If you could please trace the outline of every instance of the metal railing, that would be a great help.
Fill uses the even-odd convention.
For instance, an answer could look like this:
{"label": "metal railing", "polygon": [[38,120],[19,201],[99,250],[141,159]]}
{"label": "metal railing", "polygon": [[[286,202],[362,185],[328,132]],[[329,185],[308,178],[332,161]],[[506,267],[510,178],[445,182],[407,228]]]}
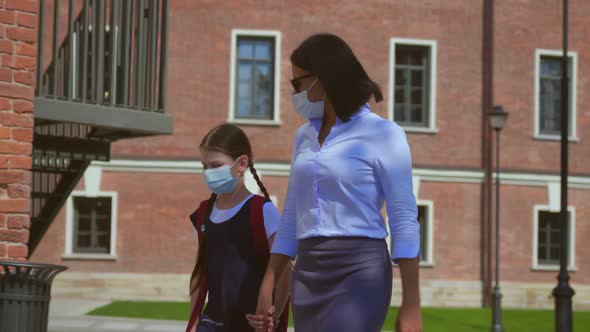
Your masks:
{"label": "metal railing", "polygon": [[[46,98],[148,111],[164,111],[166,79],[168,14],[168,0],[55,0],[48,5],[46,0],[41,0],[39,14],[39,51],[37,59],[37,76],[36,96]],[[44,64],[44,52],[45,48],[51,48],[51,61],[45,68]],[[50,30],[45,23],[48,12],[52,12],[51,23],[53,27],[50,37],[46,30]],[[67,5],[67,15],[60,15],[62,5]],[[60,28],[67,25],[67,34],[60,34]]]}

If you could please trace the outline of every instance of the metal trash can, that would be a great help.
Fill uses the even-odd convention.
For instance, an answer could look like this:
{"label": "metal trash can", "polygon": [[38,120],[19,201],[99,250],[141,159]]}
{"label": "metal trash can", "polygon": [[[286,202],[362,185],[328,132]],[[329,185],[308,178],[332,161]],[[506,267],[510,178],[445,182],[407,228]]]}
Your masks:
{"label": "metal trash can", "polygon": [[5,332],[46,332],[47,328],[51,287],[53,280],[57,274],[67,269],[67,267],[62,266],[22,262],[0,261],[0,331]]}

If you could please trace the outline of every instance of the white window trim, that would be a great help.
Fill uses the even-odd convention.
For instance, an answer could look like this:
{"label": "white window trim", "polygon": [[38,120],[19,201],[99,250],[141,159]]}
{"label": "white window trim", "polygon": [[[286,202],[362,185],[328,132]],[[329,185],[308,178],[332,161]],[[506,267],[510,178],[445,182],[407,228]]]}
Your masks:
{"label": "white window trim", "polygon": [[426,222],[427,230],[427,253],[421,253],[424,260],[420,262],[420,266],[427,267],[431,267],[435,266],[434,256],[434,252],[433,245],[434,247],[433,232],[433,228],[434,204],[432,200],[417,200],[417,206],[427,206],[427,218]]}
{"label": "white window trim", "polygon": [[[80,191],[74,191],[69,196],[66,203],[66,235],[65,252],[62,257],[64,259],[77,259],[100,260],[116,260],[117,215],[118,207],[118,193],[113,191],[98,191],[94,192]],[[76,197],[111,197],[111,246],[109,254],[76,253],[73,252],[74,223],[74,209],[73,198]]]}
{"label": "white window trim", "polygon": [[[559,50],[536,49],[535,56],[534,107],[534,138],[540,140],[560,140],[560,135],[556,135],[540,134],[540,105],[539,101],[540,91],[540,64],[542,56],[546,56],[559,57],[563,55],[563,51]],[[577,142],[580,140],[577,136],[577,77],[578,71],[577,67],[578,61],[578,57],[577,52],[568,52],[568,58],[570,58],[572,62],[572,73],[571,77],[572,83],[572,94],[571,105],[572,110],[570,120],[571,132],[568,138],[570,142]]]}
{"label": "white window trim", "polygon": [[[533,237],[532,270],[541,271],[558,271],[560,267],[556,264],[549,265],[545,264],[539,264],[537,255],[538,247],[538,224],[539,220],[538,215],[540,211],[544,211],[559,212],[557,211],[552,211],[549,205],[535,205],[533,209]],[[575,227],[576,221],[575,207],[571,206],[567,208],[571,216],[568,227],[569,235],[569,249],[570,255],[568,258],[568,270],[573,272],[577,270],[575,263],[575,239],[576,231]]]}
{"label": "white window trim", "polygon": [[[253,30],[233,29],[231,33],[230,71],[229,115],[227,122],[229,123],[247,125],[258,125],[277,126],[281,124],[280,119],[280,92],[281,52],[281,32],[272,30]],[[273,116],[273,120],[249,119],[239,119],[235,117],[235,102],[236,68],[237,44],[237,40],[239,36],[266,37],[274,37],[275,41],[274,68],[274,95]]]}
{"label": "white window trim", "polygon": [[[428,237],[427,242],[428,247],[426,253],[421,252],[421,254],[424,259],[419,262],[419,267],[434,267],[435,265],[434,255],[433,224],[434,208],[434,204],[432,200],[416,200],[417,206],[426,206],[428,211],[427,212],[427,227],[428,231],[427,236]],[[388,218],[386,215],[385,220],[386,229],[389,235],[385,238],[389,252],[391,252],[391,233],[388,222]],[[399,264],[395,264],[392,260],[392,266],[396,266]]]}
{"label": "white window trim", "polygon": [[389,73],[390,79],[388,93],[389,98],[388,109],[388,116],[391,121],[394,121],[394,101],[395,79],[395,52],[397,44],[406,45],[425,46],[430,48],[430,86],[429,115],[429,122],[428,127],[422,127],[402,126],[406,132],[425,133],[438,133],[438,129],[436,127],[436,103],[437,59],[437,41],[435,40],[396,38],[391,38],[390,43],[390,60]]}

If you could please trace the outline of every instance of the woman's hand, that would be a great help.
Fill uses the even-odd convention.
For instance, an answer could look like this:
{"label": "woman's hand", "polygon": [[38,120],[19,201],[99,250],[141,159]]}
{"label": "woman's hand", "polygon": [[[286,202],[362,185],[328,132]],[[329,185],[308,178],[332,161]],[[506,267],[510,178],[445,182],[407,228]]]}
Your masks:
{"label": "woman's hand", "polygon": [[250,325],[254,328],[256,332],[273,332],[275,325],[274,321],[276,309],[273,305],[273,300],[274,282],[273,278],[266,275],[261,285],[258,300],[257,307],[255,315],[246,315]]}
{"label": "woman's hand", "polygon": [[422,332],[422,321],[420,307],[413,305],[404,305],[402,304],[396,320],[396,332]]}
{"label": "woman's hand", "polygon": [[399,259],[398,262],[400,270],[402,282],[402,304],[396,322],[396,332],[422,332],[422,322],[420,306],[419,277],[419,261],[418,257],[413,259]]}

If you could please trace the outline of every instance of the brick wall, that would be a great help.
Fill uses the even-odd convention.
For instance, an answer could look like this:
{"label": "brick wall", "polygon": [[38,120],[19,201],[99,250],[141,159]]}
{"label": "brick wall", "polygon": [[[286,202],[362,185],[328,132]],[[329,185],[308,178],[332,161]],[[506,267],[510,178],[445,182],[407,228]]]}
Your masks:
{"label": "brick wall", "polygon": [[26,259],[28,251],[26,244],[28,240],[30,219],[29,214],[30,208],[31,174],[32,161],[31,159],[33,132],[33,103],[35,74],[38,2],[33,0],[0,0],[0,259]]}
{"label": "brick wall", "polygon": [[[122,140],[113,145],[112,156],[194,159],[198,157],[198,144],[203,135],[213,126],[227,120],[229,110],[231,29],[274,30],[281,32],[280,87],[280,112],[281,126],[242,126],[250,137],[258,160],[273,161],[289,161],[296,128],[303,123],[302,118],[294,112],[290,98],[292,90],[288,80],[291,76],[289,57],[292,50],[310,34],[320,32],[331,32],[342,36],[350,45],[370,76],[381,86],[386,100],[373,106],[373,111],[387,118],[389,81],[390,39],[395,37],[436,40],[438,44],[438,86],[436,107],[438,134],[409,134],[415,165],[442,165],[451,167],[476,167],[480,166],[481,88],[481,3],[467,0],[446,1],[436,5],[431,1],[372,1],[366,4],[358,1],[298,1],[295,5],[288,1],[238,1],[193,3],[189,1],[171,2],[170,14],[174,19],[170,21],[168,69],[169,94],[167,109],[175,118],[174,135],[137,140]],[[453,154],[447,149],[452,146]]]}

